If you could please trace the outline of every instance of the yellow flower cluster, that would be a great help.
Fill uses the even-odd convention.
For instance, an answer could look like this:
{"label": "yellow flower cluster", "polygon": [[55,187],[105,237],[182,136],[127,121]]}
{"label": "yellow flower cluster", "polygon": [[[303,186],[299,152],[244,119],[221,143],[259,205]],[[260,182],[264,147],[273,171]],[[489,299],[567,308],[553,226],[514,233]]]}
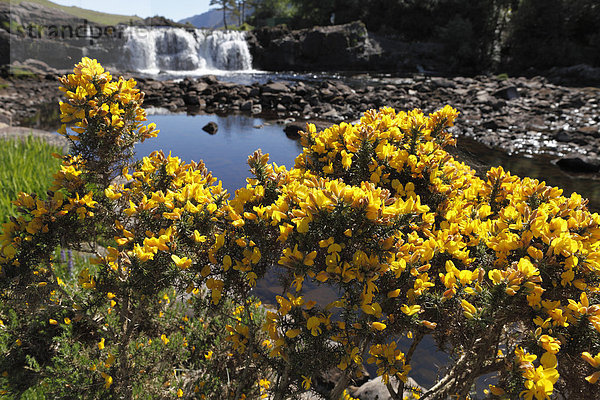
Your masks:
{"label": "yellow flower cluster", "polygon": [[190,277],[188,292],[197,293],[203,281],[211,290],[214,302],[218,303],[223,285],[222,280],[215,278],[211,267],[216,252],[223,244],[223,235],[218,232],[216,222],[222,215],[221,205],[229,195],[201,163],[183,163],[179,158],[165,155],[161,152],[155,152],[141,160],[133,171],[126,169],[122,173],[128,184],[112,184],[104,190],[104,194],[119,211],[113,225],[115,246],[107,246],[107,255],[95,261],[118,275],[132,275],[153,271],[157,274],[166,274],[165,265],[169,265]]}
{"label": "yellow flower cluster", "polygon": [[100,138],[109,137],[118,144],[122,144],[124,139],[120,135],[127,134],[132,135],[140,133],[139,141],[151,137],[155,137],[157,132],[151,127],[141,127],[140,121],[146,121],[146,111],[140,107],[143,96],[136,87],[136,82],[132,79],[125,81],[121,76],[117,81],[113,81],[111,76],[97,61],[85,57],[74,69],[74,73],[59,79],[62,85],[60,89],[65,95],[67,102],[60,102],[61,120],[64,123],[58,131],[74,141],[81,141],[82,137],[75,135],[67,135],[67,123],[74,123],[73,131],[78,134],[91,133],[88,127],[92,127],[94,135]]}
{"label": "yellow flower cluster", "polygon": [[[598,336],[598,305],[590,306],[588,294],[597,298],[600,267],[600,216],[588,212],[579,194],[563,197],[562,191],[530,178],[519,179],[499,167],[490,169],[484,180],[447,153],[442,146],[455,143],[448,131],[458,113],[448,106],[426,117],[420,110],[398,113],[388,108],[367,112],[358,125],[340,124],[318,133],[311,124],[302,138],[304,150],[291,171],[268,163],[268,158],[258,152],[248,160],[257,179],[250,179],[246,188],[239,190],[231,204],[235,211],[234,225],[247,232],[261,226],[282,244],[278,264],[284,268],[289,283],[287,297],[278,297],[279,310],[269,313],[266,328],[272,338],[271,355],[288,359],[304,335],[327,337],[346,353],[337,360],[345,369],[365,348],[360,338],[401,335],[417,328],[443,335],[437,327],[451,325],[461,316],[474,324],[490,324],[509,335],[508,321],[518,320],[534,332],[537,345],[543,354],[541,367],[525,369],[526,397],[541,399],[549,397],[558,378],[557,365],[561,353],[557,334],[566,335],[569,325],[589,322]],[[390,344],[374,344],[369,361],[378,365],[378,375],[405,378],[410,366],[400,350],[389,351]],[[316,306],[304,293],[315,285],[332,287],[340,296],[329,303]],[[422,306],[434,298],[445,311],[432,313]],[[471,345],[456,338],[455,347],[468,349]],[[340,312],[344,320],[333,324]],[[490,351],[489,364],[497,357]]]}
{"label": "yellow flower cluster", "polygon": [[410,366],[405,364],[405,359],[404,354],[397,347],[396,342],[392,342],[388,344],[380,344],[372,345],[369,350],[370,358],[366,361],[378,367],[377,374],[382,377],[384,383],[388,384],[390,376],[393,376],[405,382],[410,371]]}

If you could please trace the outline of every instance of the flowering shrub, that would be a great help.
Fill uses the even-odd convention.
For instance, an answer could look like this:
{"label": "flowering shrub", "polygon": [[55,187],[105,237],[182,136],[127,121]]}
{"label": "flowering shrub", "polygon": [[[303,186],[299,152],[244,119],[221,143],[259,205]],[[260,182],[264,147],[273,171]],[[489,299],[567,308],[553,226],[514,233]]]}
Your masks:
{"label": "flowering shrub", "polygon": [[[484,179],[443,150],[456,142],[448,131],[459,113],[449,106],[427,116],[419,110],[398,113],[388,108],[367,112],[356,126],[343,123],[318,133],[311,124],[302,138],[303,151],[291,169],[271,163],[259,150],[248,158],[253,176],[231,199],[201,163],[187,164],[157,151],[137,163],[129,160],[133,143],[156,135],[155,126],[144,126],[143,96],[130,81],[115,81],[94,61],[85,59],[61,82],[68,101],[61,104],[63,122],[75,122],[74,135],[62,130],[73,142],[46,200],[22,193],[16,201],[22,215],[4,226],[1,245],[2,351],[3,391],[16,394],[39,382],[66,397],[84,393],[90,397],[286,398],[313,388],[318,373],[334,368],[343,376],[328,396],[333,399],[348,398],[347,386],[369,363],[384,380],[393,399],[402,399],[415,350],[427,335],[452,358],[437,383],[420,395],[424,399],[467,398],[477,377],[495,372],[498,382],[486,394],[493,399],[545,399],[559,393],[567,398],[593,398],[600,373],[600,226],[600,215],[590,213],[580,195],[562,196],[562,191],[530,178],[517,178],[499,167],[490,169]],[[284,289],[273,308],[261,308],[251,295],[256,282],[267,274],[278,277]],[[71,273],[56,259],[58,246],[93,254],[88,264]],[[334,300],[314,296],[314,288],[328,289]]]}

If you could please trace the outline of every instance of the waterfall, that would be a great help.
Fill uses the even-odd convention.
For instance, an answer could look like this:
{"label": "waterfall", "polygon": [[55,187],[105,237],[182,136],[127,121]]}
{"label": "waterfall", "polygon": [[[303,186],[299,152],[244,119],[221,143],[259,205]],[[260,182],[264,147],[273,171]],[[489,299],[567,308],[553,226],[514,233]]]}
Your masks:
{"label": "waterfall", "polygon": [[125,60],[126,68],[145,73],[156,74],[161,71],[172,72],[204,73],[229,71],[252,70],[251,56],[245,38],[245,32],[179,28],[167,27],[127,27],[124,32],[125,42]]}

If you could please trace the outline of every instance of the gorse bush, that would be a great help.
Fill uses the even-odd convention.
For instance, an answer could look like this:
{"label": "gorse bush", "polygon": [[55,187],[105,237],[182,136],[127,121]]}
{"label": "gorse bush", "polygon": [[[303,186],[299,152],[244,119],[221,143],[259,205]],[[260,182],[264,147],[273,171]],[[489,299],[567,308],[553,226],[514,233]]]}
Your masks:
{"label": "gorse bush", "polygon": [[[491,168],[483,179],[443,150],[456,142],[448,131],[459,113],[449,106],[427,116],[419,110],[398,113],[389,108],[367,111],[357,125],[339,124],[318,133],[311,124],[302,138],[303,151],[291,169],[269,163],[268,156],[257,151],[247,160],[253,175],[232,199],[201,163],[186,163],[157,151],[135,163],[130,160],[133,143],[156,135],[155,126],[144,126],[143,96],[132,81],[113,80],[95,60],[84,59],[61,83],[68,101],[61,104],[62,121],[75,123],[73,135],[61,129],[73,142],[46,200],[22,192],[15,202],[21,215],[5,225],[1,244],[1,376],[4,394],[16,396],[39,384],[51,398],[294,398],[313,388],[318,374],[337,368],[341,377],[332,392],[321,394],[332,399],[349,398],[346,388],[368,363],[373,366],[395,400],[403,398],[415,350],[427,336],[452,358],[435,385],[420,395],[425,399],[467,398],[477,377],[495,372],[498,382],[488,390],[487,397],[503,399],[545,399],[559,394],[567,398],[594,398],[600,373],[600,309],[598,305],[600,273],[600,216],[589,212],[579,194],[564,197],[561,190],[529,178],[518,178],[500,168]],[[284,290],[273,308],[263,308],[253,297],[253,286],[266,275],[278,277]],[[89,253],[91,265],[75,267],[70,273],[56,257],[58,246]],[[327,288],[337,297],[329,303],[310,295],[315,286]]]}

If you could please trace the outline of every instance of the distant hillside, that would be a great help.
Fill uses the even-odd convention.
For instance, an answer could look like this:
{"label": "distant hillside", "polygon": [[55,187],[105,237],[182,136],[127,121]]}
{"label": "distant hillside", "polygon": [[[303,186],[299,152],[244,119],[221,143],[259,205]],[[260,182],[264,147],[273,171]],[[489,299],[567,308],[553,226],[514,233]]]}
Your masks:
{"label": "distant hillside", "polygon": [[[198,28],[216,29],[224,27],[223,20],[223,14],[221,10],[213,9],[206,12],[183,19],[177,22],[184,24],[189,22],[189,23]],[[233,16],[230,12],[227,15],[227,25],[237,25],[238,23],[237,17]],[[250,16],[253,12],[250,10],[246,10],[246,17]]]}
{"label": "distant hillside", "polygon": [[84,9],[74,6],[65,6],[54,3],[48,0],[0,0],[3,3],[10,3],[14,5],[18,4],[24,1],[41,5],[45,7],[62,11],[81,19],[85,19],[91,22],[104,25],[115,25],[119,23],[126,23],[130,21],[138,21],[142,19],[137,16],[130,16],[105,13]]}

